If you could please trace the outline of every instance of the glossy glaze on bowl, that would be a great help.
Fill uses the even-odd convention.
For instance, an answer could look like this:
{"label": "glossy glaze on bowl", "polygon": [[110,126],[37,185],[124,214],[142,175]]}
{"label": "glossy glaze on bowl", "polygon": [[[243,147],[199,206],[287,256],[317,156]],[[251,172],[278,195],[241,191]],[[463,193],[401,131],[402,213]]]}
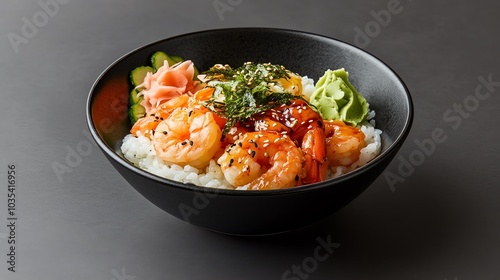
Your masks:
{"label": "glossy glaze on bowl", "polygon": [[[87,105],[88,126],[97,143],[107,158],[132,186],[151,202],[167,212],[194,225],[224,233],[250,235],[275,233],[306,226],[330,215],[351,201],[368,187],[383,171],[396,154],[409,132],[413,117],[413,106],[408,90],[400,78],[386,65],[375,57],[346,43],[319,35],[289,30],[261,28],[236,28],[204,31],[173,37],[144,46],[122,57],[104,71],[91,89]],[[310,77],[317,81],[327,69],[345,68],[349,73],[350,81],[368,101],[371,109],[376,111],[376,126],[382,130],[382,151],[372,162],[338,178],[312,185],[273,191],[239,191],[210,189],[181,183],[161,178],[139,169],[124,159],[119,148],[125,135],[129,133],[130,125],[126,108],[129,91],[128,73],[135,67],[148,64],[151,54],[160,50],[192,60],[202,72],[217,63],[229,64],[236,67],[247,61],[281,64],[291,71]]]}

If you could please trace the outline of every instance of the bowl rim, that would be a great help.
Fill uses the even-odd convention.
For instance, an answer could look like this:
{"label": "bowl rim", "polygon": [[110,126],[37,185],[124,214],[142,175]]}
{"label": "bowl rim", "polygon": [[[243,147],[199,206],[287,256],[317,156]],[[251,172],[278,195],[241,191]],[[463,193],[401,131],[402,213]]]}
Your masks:
{"label": "bowl rim", "polygon": [[[335,38],[307,31],[303,31],[290,29],[269,27],[233,27],[229,28],[221,28],[201,30],[172,36],[157,40],[146,44],[132,50],[117,59],[102,71],[94,82],[87,97],[86,108],[86,122],[91,135],[101,150],[119,164],[133,172],[168,187],[174,187],[179,189],[211,194],[231,196],[263,196],[284,195],[314,191],[320,189],[330,187],[348,180],[361,174],[371,169],[395,152],[408,136],[412,125],[414,114],[414,108],[413,101],[408,88],[399,75],[386,63],[371,53],[354,45]],[[388,148],[366,164],[338,177],[320,182],[291,188],[271,190],[238,190],[211,188],[184,183],[165,178],[146,171],[136,166],[121,156],[113,149],[107,145],[99,135],[93,123],[92,110],[93,97],[96,95],[95,90],[102,79],[114,66],[132,55],[142,50],[165,41],[186,37],[194,36],[202,34],[225,32],[271,32],[295,34],[323,40],[332,41],[337,44],[341,44],[350,49],[361,53],[367,56],[386,67],[388,71],[394,75],[404,90],[408,109],[408,113],[405,117],[405,121],[403,129]]]}

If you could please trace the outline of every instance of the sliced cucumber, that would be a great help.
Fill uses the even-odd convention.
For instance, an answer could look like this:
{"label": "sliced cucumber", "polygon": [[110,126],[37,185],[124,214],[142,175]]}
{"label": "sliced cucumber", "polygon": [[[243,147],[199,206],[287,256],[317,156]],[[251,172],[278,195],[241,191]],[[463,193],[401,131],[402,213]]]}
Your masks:
{"label": "sliced cucumber", "polygon": [[130,79],[133,86],[136,87],[144,82],[144,78],[145,78],[148,72],[154,73],[155,72],[153,68],[149,66],[139,66],[131,71],[130,75]]}
{"label": "sliced cucumber", "polygon": [[[172,56],[172,55],[168,57],[170,58],[169,65],[173,65],[180,62],[184,61],[184,59],[182,57],[178,56]],[[172,64],[170,64],[171,62],[172,60]]]}
{"label": "sliced cucumber", "polygon": [[[164,61],[167,60],[168,62],[169,58],[168,55],[165,53],[161,51],[158,51],[154,53],[151,58],[151,63],[155,71],[157,71],[160,67],[164,65]],[[171,65],[170,62],[169,60],[169,65]]]}
{"label": "sliced cucumber", "polygon": [[131,121],[132,125],[139,119],[143,117],[146,113],[146,111],[144,107],[140,104],[144,99],[143,95],[139,96],[138,95],[139,91],[137,89],[133,89],[130,93],[129,100],[129,106],[130,104],[129,113],[129,117]]}
{"label": "sliced cucumber", "polygon": [[151,63],[156,72],[161,66],[165,65],[164,64],[164,61],[167,60],[169,66],[173,66],[173,65],[183,61],[185,60],[182,57],[178,56],[170,56],[166,54],[167,53],[161,51],[157,51],[152,55],[151,59]]}
{"label": "sliced cucumber", "polygon": [[[129,111],[129,115],[132,125],[139,119],[145,116],[146,112],[145,108],[140,104],[144,98],[142,95],[138,97],[138,94],[142,89],[136,87],[144,82],[147,73],[155,73],[158,69],[164,65],[164,62],[166,59],[170,67],[185,60],[182,57],[178,56],[170,56],[165,53],[166,52],[158,51],[151,56],[151,66],[140,66],[132,70],[130,74],[130,81],[134,88],[130,91],[129,102],[130,106]],[[196,79],[199,73],[198,69],[194,66],[194,79]]]}
{"label": "sliced cucumber", "polygon": [[129,100],[129,104],[132,105],[136,104],[140,104],[144,98],[141,94],[141,96],[138,96],[139,91],[136,89],[132,89],[132,91],[130,93]]}
{"label": "sliced cucumber", "polygon": [[131,106],[129,110],[129,115],[132,125],[139,119],[145,116],[146,115],[146,111],[144,107],[141,105],[136,103]]}

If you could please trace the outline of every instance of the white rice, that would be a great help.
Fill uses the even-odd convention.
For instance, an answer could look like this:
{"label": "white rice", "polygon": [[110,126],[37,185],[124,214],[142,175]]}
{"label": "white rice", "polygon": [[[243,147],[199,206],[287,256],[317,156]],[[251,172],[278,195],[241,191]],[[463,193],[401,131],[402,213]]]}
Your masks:
{"label": "white rice", "polygon": [[130,134],[124,138],[121,150],[124,156],[136,166],[153,174],[169,179],[185,183],[189,183],[212,188],[234,189],[225,179],[221,169],[215,161],[211,159],[209,166],[202,170],[196,168],[188,165],[182,167],[176,164],[168,163],[164,161],[157,156],[152,143],[147,137],[141,135],[137,137]]}
{"label": "white rice", "polygon": [[[147,137],[143,136],[136,137],[130,134],[124,138],[121,150],[125,158],[131,162],[136,166],[142,169],[159,176],[184,183],[189,183],[200,186],[223,189],[235,189],[225,179],[221,169],[215,160],[211,160],[209,166],[201,170],[188,165],[184,167],[164,161],[157,156],[152,143]],[[366,121],[360,128],[365,135],[366,146],[362,149],[358,161],[349,166],[331,167],[327,173],[327,179],[335,178],[366,164],[380,153],[381,145],[381,130],[375,128],[375,112],[371,110]],[[314,81],[306,76],[302,77],[302,91],[305,96],[310,97],[314,90]],[[241,187],[239,189],[246,189]]]}
{"label": "white rice", "polygon": [[[211,160],[209,166],[201,170],[188,165],[182,167],[176,164],[168,163],[159,158],[154,150],[152,142],[146,136],[140,136],[136,137],[130,134],[124,138],[121,150],[126,159],[130,161],[138,167],[161,177],[185,183],[189,183],[200,186],[223,189],[234,189],[226,180],[219,165],[213,160]],[[364,165],[380,153],[381,145],[381,130],[374,128],[373,121],[367,122],[360,127],[365,135],[365,141],[367,145],[362,149],[358,161],[347,167],[343,166],[333,167],[328,170],[327,177],[329,179],[338,177],[359,167]]]}
{"label": "white rice", "polygon": [[315,90],[315,87],[314,80],[306,76],[302,76],[302,81],[301,79],[302,87],[302,94],[308,98],[306,99],[310,99],[311,96]]}

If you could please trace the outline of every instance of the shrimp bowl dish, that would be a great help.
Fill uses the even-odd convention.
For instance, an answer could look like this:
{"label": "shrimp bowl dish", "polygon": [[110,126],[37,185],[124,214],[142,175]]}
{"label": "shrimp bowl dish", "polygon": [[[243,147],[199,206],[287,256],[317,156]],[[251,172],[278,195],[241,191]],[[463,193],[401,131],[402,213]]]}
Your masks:
{"label": "shrimp bowl dish", "polygon": [[377,156],[381,149],[380,130],[375,128],[374,112],[369,110],[369,104],[348,80],[348,74],[345,69],[327,70],[315,85],[312,79],[291,72],[282,65],[248,62],[234,69],[229,65],[216,64],[195,78],[196,67],[192,61],[158,51],[151,56],[152,66],[140,66],[131,71],[131,91],[129,115],[132,124],[131,133],[124,137],[121,151],[130,162],[143,169],[162,177],[182,182],[207,187],[242,190],[266,190],[287,188],[311,184],[337,177],[365,164]]}
{"label": "shrimp bowl dish", "polygon": [[291,30],[264,28],[233,28],[197,32],[173,37],[144,46],[122,57],[104,71],[92,87],[87,104],[87,120],[91,134],[106,157],[133,187],[151,202],[167,212],[189,223],[218,232],[241,235],[272,234],[302,227],[327,217],[347,204],[360,194],[378,177],[393,158],[408,134],[413,117],[412,101],[406,86],[390,68],[372,55],[343,42],[319,35]]}

